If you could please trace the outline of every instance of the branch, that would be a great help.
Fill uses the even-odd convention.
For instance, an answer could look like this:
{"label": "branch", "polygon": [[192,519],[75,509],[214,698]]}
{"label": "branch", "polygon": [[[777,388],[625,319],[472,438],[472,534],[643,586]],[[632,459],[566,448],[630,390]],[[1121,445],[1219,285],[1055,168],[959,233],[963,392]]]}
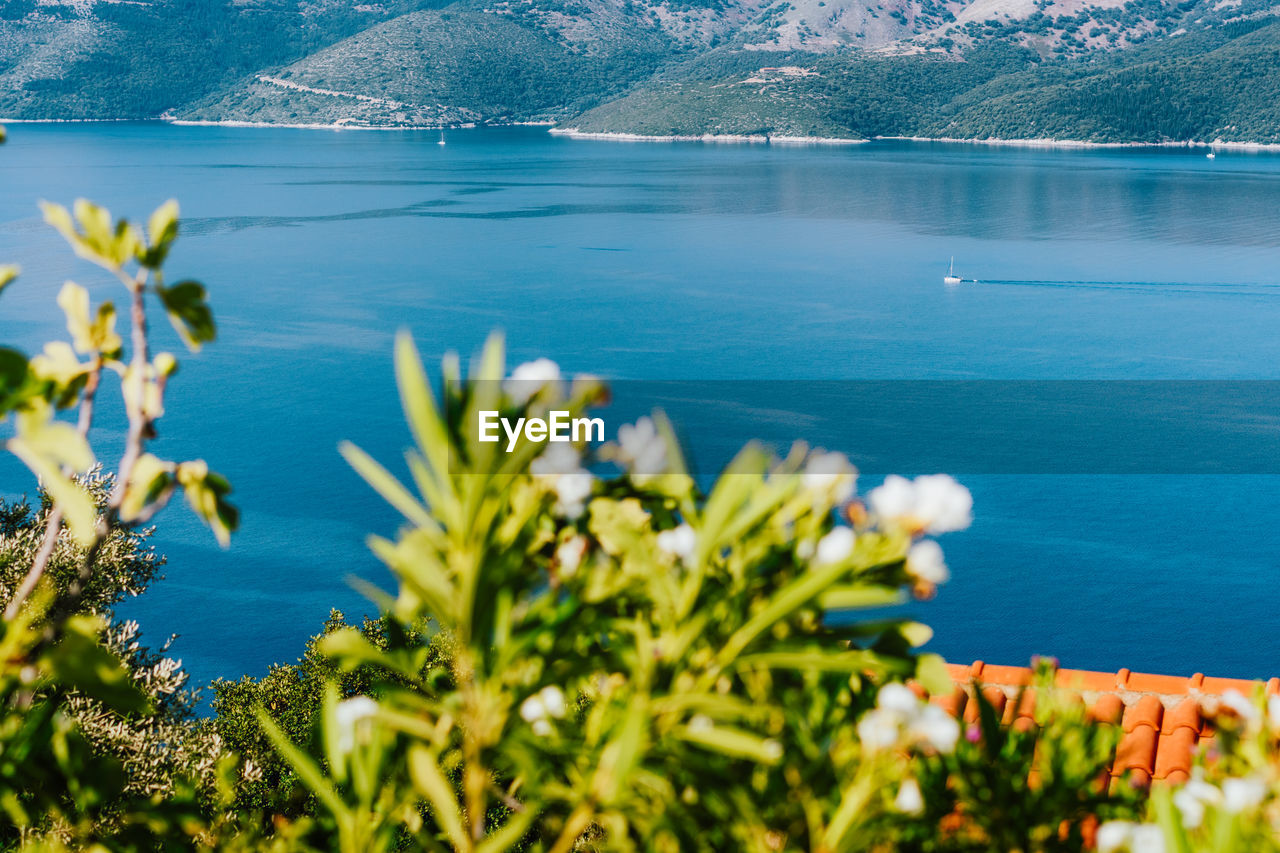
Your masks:
{"label": "branch", "polygon": [[[50,512],[40,547],[35,556],[32,565],[3,612],[3,620],[12,620],[35,589],[46,570],[60,536],[63,518],[63,509],[55,505]],[[80,404],[77,430],[82,439],[87,437],[93,421],[96,393],[100,382],[103,366],[100,353],[94,358]]]}
{"label": "branch", "polygon": [[95,534],[66,593],[51,610],[49,623],[52,631],[46,631],[51,640],[56,633],[56,626],[78,609],[91,579],[96,558],[103,544],[119,522],[119,513],[137,461],[143,453],[145,440],[153,433],[153,419],[146,415],[143,401],[149,357],[148,328],[145,301],[146,269],[141,269],[134,278],[123,277],[131,292],[131,341],[133,349],[128,380],[139,384],[135,407],[126,406],[129,423],[124,452],[118,465],[115,485],[95,529]]}

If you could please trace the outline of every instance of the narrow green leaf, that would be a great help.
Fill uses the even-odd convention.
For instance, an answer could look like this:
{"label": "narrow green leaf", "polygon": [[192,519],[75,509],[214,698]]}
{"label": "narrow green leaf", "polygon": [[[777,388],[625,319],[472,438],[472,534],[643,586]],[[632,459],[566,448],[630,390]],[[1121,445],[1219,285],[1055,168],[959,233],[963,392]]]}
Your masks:
{"label": "narrow green leaf", "polygon": [[424,746],[416,745],[410,747],[408,756],[410,775],[416,787],[426,798],[442,828],[452,843],[459,849],[469,849],[470,843],[465,831],[462,815],[453,786],[440,768],[433,753]]}

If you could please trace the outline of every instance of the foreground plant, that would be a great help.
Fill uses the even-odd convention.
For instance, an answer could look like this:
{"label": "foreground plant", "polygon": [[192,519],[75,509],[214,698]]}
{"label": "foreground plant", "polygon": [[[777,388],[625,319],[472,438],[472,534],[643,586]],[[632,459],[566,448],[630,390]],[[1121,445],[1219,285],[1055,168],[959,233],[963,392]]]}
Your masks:
{"label": "foreground plant", "polygon": [[[54,502],[42,542],[29,570],[7,603],[3,616],[12,620],[38,585],[65,529],[83,550],[78,576],[59,603],[59,613],[73,612],[85,593],[99,549],[117,526],[144,523],[163,507],[179,484],[193,509],[207,522],[224,545],[237,522],[237,511],[226,501],[231,487],[201,460],[180,463],[164,462],[145,451],[163,413],[166,384],[177,369],[177,359],[168,351],[152,355],[148,324],[148,297],[156,297],[181,337],[194,352],[214,337],[215,329],[203,286],[191,280],[167,287],[162,269],[178,233],[178,205],[170,200],[151,215],[145,232],[125,220],[113,220],[107,211],[81,198],[71,212],[57,204],[42,204],[46,221],[65,238],[77,255],[110,272],[127,290],[131,353],[126,356],[124,342],[116,330],[116,307],[108,300],[94,309],[86,288],[66,281],[58,296],[71,340],[47,343],[42,353],[30,359],[13,349],[0,349],[0,413],[13,413],[16,434],[6,444],[35,474]],[[97,464],[89,440],[103,377],[108,373],[117,374],[128,424],[123,453],[114,471],[115,481],[102,512],[76,479]],[[58,409],[77,410],[75,427],[54,417]],[[13,267],[0,273],[0,285],[11,283],[18,273]]]}
{"label": "foreground plant", "polygon": [[[146,232],[81,199],[72,211],[44,204],[45,217],[79,255],[108,271],[125,286],[128,298],[130,354],[116,328],[116,309],[110,301],[93,308],[86,288],[65,282],[56,300],[64,313],[70,340],[50,342],[34,357],[0,346],[0,417],[14,424],[6,446],[33,471],[48,502],[33,516],[25,506],[4,505],[1,548],[7,597],[0,637],[0,845],[39,848],[109,843],[117,849],[155,849],[161,838],[189,846],[201,832],[202,796],[175,762],[189,741],[194,740],[182,713],[181,680],[172,663],[138,646],[134,626],[120,625],[107,635],[109,608],[120,595],[145,587],[158,565],[154,555],[137,553],[142,536],[134,530],[161,509],[177,485],[224,542],[237,517],[225,499],[230,487],[201,462],[166,463],[145,452],[163,410],[165,386],[178,364],[170,353],[151,354],[147,302],[157,299],[192,349],[213,338],[214,326],[201,285],[191,281],[167,287],[162,270],[178,233],[177,205],[170,201],[151,215]],[[112,476],[103,477],[89,442],[104,378],[118,375],[128,427],[122,456]],[[11,285],[19,273],[15,267],[0,267],[0,289]],[[74,410],[75,424],[58,419],[59,410]]]}
{"label": "foreground plant", "polygon": [[[553,408],[576,417],[603,397],[603,385],[592,379],[563,382],[550,362],[519,368],[505,384],[501,342],[493,339],[464,381],[455,358],[445,359],[441,400],[436,400],[409,339],[397,344],[397,371],[405,411],[419,449],[406,457],[417,495],[352,445],[343,454],[408,521],[395,541],[373,539],[372,546],[400,580],[399,594],[382,600],[388,643],[379,648],[355,630],[338,631],[321,643],[343,668],[377,672],[370,694],[343,699],[331,691],[323,713],[323,758],[319,762],[288,741],[264,712],[263,723],[328,816],[333,846],[347,851],[387,849],[409,838],[426,848],[467,851],[600,849],[863,850],[872,816],[894,809],[902,751],[871,755],[857,728],[858,714],[873,703],[877,684],[911,677],[938,690],[951,684],[939,657],[911,651],[931,636],[926,626],[899,618],[830,620],[827,613],[897,605],[946,577],[940,552],[920,538],[968,525],[969,493],[948,478],[894,479],[870,494],[870,510],[853,500],[857,473],[843,456],[796,447],[782,460],[751,444],[705,494],[688,474],[670,428],[660,414],[620,431],[620,441],[599,453],[619,466],[616,476],[594,477],[582,447],[521,441],[512,450],[476,439],[479,411],[500,411],[505,418],[544,417]],[[956,723],[935,721],[939,741],[914,740],[918,748],[937,751],[955,743]],[[447,664],[437,662],[441,637],[448,652]],[[433,643],[421,631],[428,625],[440,633]]]}

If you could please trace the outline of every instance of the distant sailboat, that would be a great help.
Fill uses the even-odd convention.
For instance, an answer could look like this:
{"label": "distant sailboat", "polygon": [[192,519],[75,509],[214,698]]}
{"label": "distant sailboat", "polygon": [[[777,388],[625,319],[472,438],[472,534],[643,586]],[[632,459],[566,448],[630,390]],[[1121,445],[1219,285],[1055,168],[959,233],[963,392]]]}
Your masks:
{"label": "distant sailboat", "polygon": [[944,278],[944,285],[957,285],[961,283],[962,279],[954,274],[954,255],[951,259],[950,271]]}
{"label": "distant sailboat", "polygon": [[438,145],[442,146],[446,145],[446,142],[443,130],[441,130],[440,137],[437,143]]}
{"label": "distant sailboat", "polygon": [[1212,160],[1216,158],[1216,154],[1212,151],[1206,154],[1206,158]]}

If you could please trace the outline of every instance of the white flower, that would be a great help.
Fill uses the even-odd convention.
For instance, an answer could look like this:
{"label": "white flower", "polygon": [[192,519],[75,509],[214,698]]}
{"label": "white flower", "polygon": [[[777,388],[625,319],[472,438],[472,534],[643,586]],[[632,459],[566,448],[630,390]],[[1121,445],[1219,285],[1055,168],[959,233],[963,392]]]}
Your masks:
{"label": "white flower", "polygon": [[707,716],[703,714],[694,715],[689,721],[687,728],[693,732],[706,732],[712,730],[714,727],[713,721]]}
{"label": "white flower", "polygon": [[555,552],[558,573],[561,578],[570,578],[576,573],[587,548],[587,542],[584,537],[576,536],[560,545]]}
{"label": "white flower", "polygon": [[1265,799],[1267,792],[1266,784],[1255,777],[1247,778],[1228,778],[1222,784],[1223,807],[1230,813],[1235,814],[1257,807]]}
{"label": "white flower", "polygon": [[918,782],[913,778],[908,778],[901,785],[894,802],[895,808],[900,812],[911,815],[920,815],[924,810],[924,800]]}
{"label": "white flower", "polygon": [[524,700],[519,709],[520,716],[527,722],[531,723],[545,718],[547,714],[547,710],[543,704],[539,694],[536,694]]}
{"label": "white flower", "polygon": [[1183,825],[1190,829],[1198,828],[1203,821],[1207,805],[1212,804],[1216,805],[1222,801],[1222,792],[1215,786],[1195,776],[1173,794],[1173,803],[1181,812]]}
{"label": "white flower", "polygon": [[575,472],[581,468],[581,457],[577,449],[568,443],[550,443],[544,452],[534,459],[530,466],[530,472],[534,475],[540,477],[550,477]]}
{"label": "white flower", "polygon": [[550,483],[557,496],[556,510],[560,515],[572,519],[579,517],[584,510],[586,500],[590,495],[594,485],[594,477],[580,466],[580,455],[570,444],[554,444],[530,464],[530,471],[533,476]]}
{"label": "white flower", "polygon": [[553,685],[545,687],[538,693],[527,698],[521,705],[519,712],[521,717],[530,724],[533,732],[540,737],[549,736],[554,730],[549,718],[563,719],[567,712],[565,697],[560,688]]}
{"label": "white flower", "polygon": [[802,478],[803,487],[811,491],[830,496],[835,503],[844,503],[852,497],[856,486],[857,469],[852,465],[844,454],[835,452],[813,454],[807,461]]}
{"label": "white flower", "polygon": [[1115,853],[1126,847],[1132,838],[1135,826],[1131,821],[1114,820],[1102,823],[1097,830],[1096,841],[1098,853]]}
{"label": "white flower", "polygon": [[912,481],[896,475],[887,476],[884,484],[872,490],[868,497],[870,507],[879,518],[896,522],[935,535],[964,529],[971,523],[972,497],[968,490],[947,474],[921,476]]}
{"label": "white flower", "polygon": [[696,535],[692,527],[685,523],[675,528],[662,531],[657,535],[657,546],[663,551],[685,560],[691,559],[696,546]]}
{"label": "white flower", "polygon": [[561,689],[553,684],[542,689],[538,694],[547,713],[553,718],[561,719],[565,717],[567,709],[565,697]]}
{"label": "white flower", "polygon": [[594,482],[593,476],[584,469],[573,473],[560,475],[556,480],[555,489],[557,496],[557,510],[566,517],[572,519],[581,516],[585,507],[585,501],[591,494]]}
{"label": "white flower", "polygon": [[371,697],[360,695],[339,702],[335,708],[335,722],[337,730],[337,745],[340,752],[347,753],[355,748],[358,733],[363,737],[367,731],[371,721],[378,711],[378,705]]}
{"label": "white flower", "polygon": [[874,751],[905,743],[909,745],[923,745],[939,752],[952,752],[960,736],[960,727],[957,721],[940,708],[921,701],[907,686],[897,683],[887,683],[877,693],[877,707],[862,716],[857,728],[860,739],[867,750]]}
{"label": "white flower", "polygon": [[1267,714],[1270,725],[1272,729],[1280,729],[1280,695],[1269,695],[1267,702]]}
{"label": "white flower", "polygon": [[1131,853],[1165,853],[1166,849],[1163,830],[1157,825],[1149,824],[1142,824],[1134,827],[1130,843]]}
{"label": "white flower", "polygon": [[647,476],[664,473],[667,463],[666,444],[650,417],[646,416],[641,418],[633,425],[623,425],[618,432],[618,441],[622,457],[629,465],[633,475]]}
{"label": "white flower", "polygon": [[900,736],[901,722],[899,714],[881,709],[873,709],[865,713],[857,724],[857,731],[864,748],[871,752],[892,747],[898,742]]}
{"label": "white flower", "polygon": [[855,541],[855,535],[852,529],[847,527],[836,527],[824,536],[817,544],[815,559],[818,564],[827,565],[838,563],[844,560],[852,553]]}
{"label": "white flower", "polygon": [[1260,721],[1261,715],[1256,705],[1237,690],[1231,689],[1224,692],[1221,697],[1221,703],[1239,716],[1249,725]]}
{"label": "white flower", "polygon": [[868,494],[868,502],[871,508],[877,515],[887,518],[898,518],[910,515],[914,510],[915,494],[911,481],[898,475],[889,475],[881,486],[875,488]]}
{"label": "white flower", "polygon": [[907,716],[915,714],[920,706],[920,700],[909,688],[900,683],[891,682],[882,686],[877,695],[877,707],[885,710],[892,711]]}
{"label": "white flower", "polygon": [[953,751],[960,736],[959,722],[936,705],[924,704],[918,715],[909,725],[909,731],[916,740],[929,746],[941,753],[949,753]]}
{"label": "white flower", "polygon": [[518,405],[525,403],[548,383],[557,382],[561,379],[561,371],[556,363],[546,358],[540,358],[534,361],[521,364],[512,372],[511,376],[504,384],[504,389]]}
{"label": "white flower", "polygon": [[949,578],[949,572],[944,560],[944,555],[942,549],[938,543],[932,540],[925,540],[913,544],[908,552],[906,563],[906,569],[908,573],[919,579],[936,585],[946,582]]}
{"label": "white flower", "polygon": [[551,685],[524,700],[519,709],[520,716],[527,722],[535,724],[539,721],[544,721],[550,718],[561,719],[565,717],[567,710],[566,701],[562,690],[558,687]]}

